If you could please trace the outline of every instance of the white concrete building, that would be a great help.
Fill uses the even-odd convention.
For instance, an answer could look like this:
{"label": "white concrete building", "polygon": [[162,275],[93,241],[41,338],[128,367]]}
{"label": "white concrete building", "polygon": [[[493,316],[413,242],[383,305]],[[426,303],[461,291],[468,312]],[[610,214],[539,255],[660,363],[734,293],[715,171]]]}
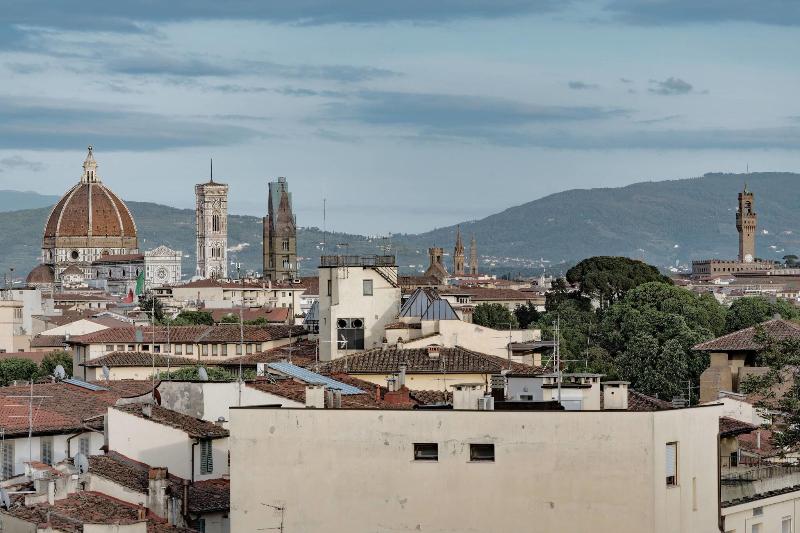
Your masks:
{"label": "white concrete building", "polygon": [[690,533],[718,531],[717,455],[718,407],[700,407],[649,412],[603,411],[494,411],[247,408],[231,409],[231,530],[244,531],[282,527],[284,531],[429,531],[448,532],[487,531],[657,533]]}
{"label": "white concrete building", "polygon": [[382,345],[386,325],[395,320],[400,310],[401,291],[397,282],[397,269],[394,256],[322,256],[319,270],[319,311],[320,361],[329,361],[353,353]]}

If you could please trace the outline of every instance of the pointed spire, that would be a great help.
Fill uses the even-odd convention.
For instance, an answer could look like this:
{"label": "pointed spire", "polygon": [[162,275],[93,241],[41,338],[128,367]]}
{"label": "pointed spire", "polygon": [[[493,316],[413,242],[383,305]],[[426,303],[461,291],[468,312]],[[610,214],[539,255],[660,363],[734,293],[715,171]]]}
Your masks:
{"label": "pointed spire", "polygon": [[282,189],[280,199],[277,216],[277,231],[282,234],[294,230],[295,224],[289,201],[289,197],[286,188]]}
{"label": "pointed spire", "polygon": [[457,231],[455,247],[455,251],[457,252],[461,251],[462,253],[464,248],[463,244],[460,229],[460,225],[457,226]]}
{"label": "pointed spire", "polygon": [[100,179],[97,173],[97,163],[93,155],[93,145],[88,145],[88,153],[83,164],[83,173],[81,177],[81,183],[93,183],[100,182]]}

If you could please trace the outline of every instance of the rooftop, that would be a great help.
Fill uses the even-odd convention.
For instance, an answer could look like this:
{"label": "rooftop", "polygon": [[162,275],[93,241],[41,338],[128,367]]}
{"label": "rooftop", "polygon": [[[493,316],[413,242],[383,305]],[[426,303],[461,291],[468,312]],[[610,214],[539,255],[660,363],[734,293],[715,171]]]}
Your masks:
{"label": "rooftop", "polygon": [[[168,328],[162,326],[137,328],[129,327],[111,328],[71,338],[69,343],[80,344],[133,343],[151,343],[155,338],[155,343],[190,343],[194,344],[211,343],[240,343],[240,326],[236,324],[219,324],[212,326],[175,326]],[[306,330],[300,326],[276,325],[245,325],[243,329],[245,343],[262,342],[306,335]]]}
{"label": "rooftop", "polygon": [[398,372],[404,364],[408,373],[475,373],[479,374],[498,373],[502,370],[510,369],[514,374],[528,374],[535,375],[541,373],[541,369],[520,363],[510,362],[504,358],[472,351],[461,347],[447,348],[439,346],[437,357],[431,357],[427,348],[398,349],[395,345],[385,348],[377,348],[351,355],[321,365],[320,372],[325,373],[332,372],[341,373],[345,372],[359,374],[384,374]]}
{"label": "rooftop", "polygon": [[163,354],[148,352],[112,352],[103,356],[88,360],[80,365],[89,368],[98,368],[104,366],[111,368],[116,367],[149,367],[153,365],[158,367],[175,366],[193,366],[198,365],[198,360],[175,356],[169,357]]}
{"label": "rooftop", "polygon": [[151,415],[145,413],[145,404],[141,403],[132,403],[124,405],[114,406],[115,409],[152,422],[174,428],[184,432],[192,438],[203,439],[209,439],[224,438],[229,436],[229,431],[226,429],[213,423],[176,412],[157,405],[150,405]]}
{"label": "rooftop", "polygon": [[302,339],[289,344],[253,354],[230,358],[213,363],[218,366],[237,366],[241,364],[244,366],[255,366],[258,364],[273,363],[291,359],[291,362],[296,365],[307,368],[312,367],[317,361],[317,342],[306,339]]}
{"label": "rooftop", "polygon": [[757,351],[762,347],[757,339],[759,331],[763,331],[766,335],[775,340],[800,339],[800,325],[788,320],[776,318],[751,327],[736,331],[696,345],[692,349],[699,351],[729,352],[734,351]]}

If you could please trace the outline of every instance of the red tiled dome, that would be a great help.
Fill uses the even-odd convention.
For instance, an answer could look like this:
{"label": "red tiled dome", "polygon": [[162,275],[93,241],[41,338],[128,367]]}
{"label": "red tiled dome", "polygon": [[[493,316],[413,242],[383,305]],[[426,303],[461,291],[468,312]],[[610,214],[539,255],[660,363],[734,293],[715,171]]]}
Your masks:
{"label": "red tiled dome", "polygon": [[54,282],[54,276],[53,269],[47,265],[39,265],[32,270],[28,275],[26,279],[26,285],[37,284],[50,284]]}

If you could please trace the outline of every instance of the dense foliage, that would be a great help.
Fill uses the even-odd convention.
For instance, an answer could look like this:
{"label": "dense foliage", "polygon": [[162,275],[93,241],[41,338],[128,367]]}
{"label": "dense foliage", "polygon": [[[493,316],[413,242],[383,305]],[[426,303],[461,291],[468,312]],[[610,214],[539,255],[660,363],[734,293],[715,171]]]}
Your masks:
{"label": "dense foliage", "polygon": [[497,303],[483,303],[476,306],[474,310],[472,319],[474,324],[495,329],[508,329],[510,326],[513,330],[518,327],[517,319],[511,311],[501,304]]}
{"label": "dense foliage", "polygon": [[169,323],[172,325],[213,325],[214,321],[211,313],[204,311],[182,311],[177,315],[178,316]]}
{"label": "dense foliage", "polygon": [[587,297],[598,301],[601,308],[605,308],[624,297],[628,291],[644,283],[651,282],[671,283],[671,281],[656,268],[643,262],[623,257],[599,256],[585,259],[569,269],[566,275],[566,280],[570,283],[579,285],[581,294]]}
{"label": "dense foliage", "polygon": [[10,385],[15,381],[20,381],[25,382],[37,379],[40,374],[40,370],[36,363],[27,359],[17,358],[8,358],[0,360],[0,383],[4,386]]}
{"label": "dense foliage", "polygon": [[725,328],[726,332],[731,332],[756,325],[765,321],[773,318],[778,315],[785,319],[797,319],[800,315],[797,308],[787,301],[781,300],[774,302],[769,301],[766,297],[746,297],[735,300],[727,311]]}
{"label": "dense foliage", "polygon": [[159,299],[153,296],[142,296],[139,300],[139,306],[142,311],[146,312],[149,317],[154,317],[156,322],[162,322],[164,318],[163,304]]}
{"label": "dense foliage", "polygon": [[56,350],[45,355],[40,365],[40,373],[45,376],[50,376],[54,375],[55,368],[60,365],[64,368],[66,376],[70,378],[73,374],[73,359],[71,354],[63,350]]}
{"label": "dense foliage", "polygon": [[[160,372],[158,378],[162,380],[198,380],[199,376],[198,369],[201,367],[182,367],[169,373],[165,372]],[[238,378],[238,370],[232,371],[218,367],[211,366],[204,367],[210,381],[236,381]],[[254,370],[244,370],[244,379],[254,379],[256,376]]]}

